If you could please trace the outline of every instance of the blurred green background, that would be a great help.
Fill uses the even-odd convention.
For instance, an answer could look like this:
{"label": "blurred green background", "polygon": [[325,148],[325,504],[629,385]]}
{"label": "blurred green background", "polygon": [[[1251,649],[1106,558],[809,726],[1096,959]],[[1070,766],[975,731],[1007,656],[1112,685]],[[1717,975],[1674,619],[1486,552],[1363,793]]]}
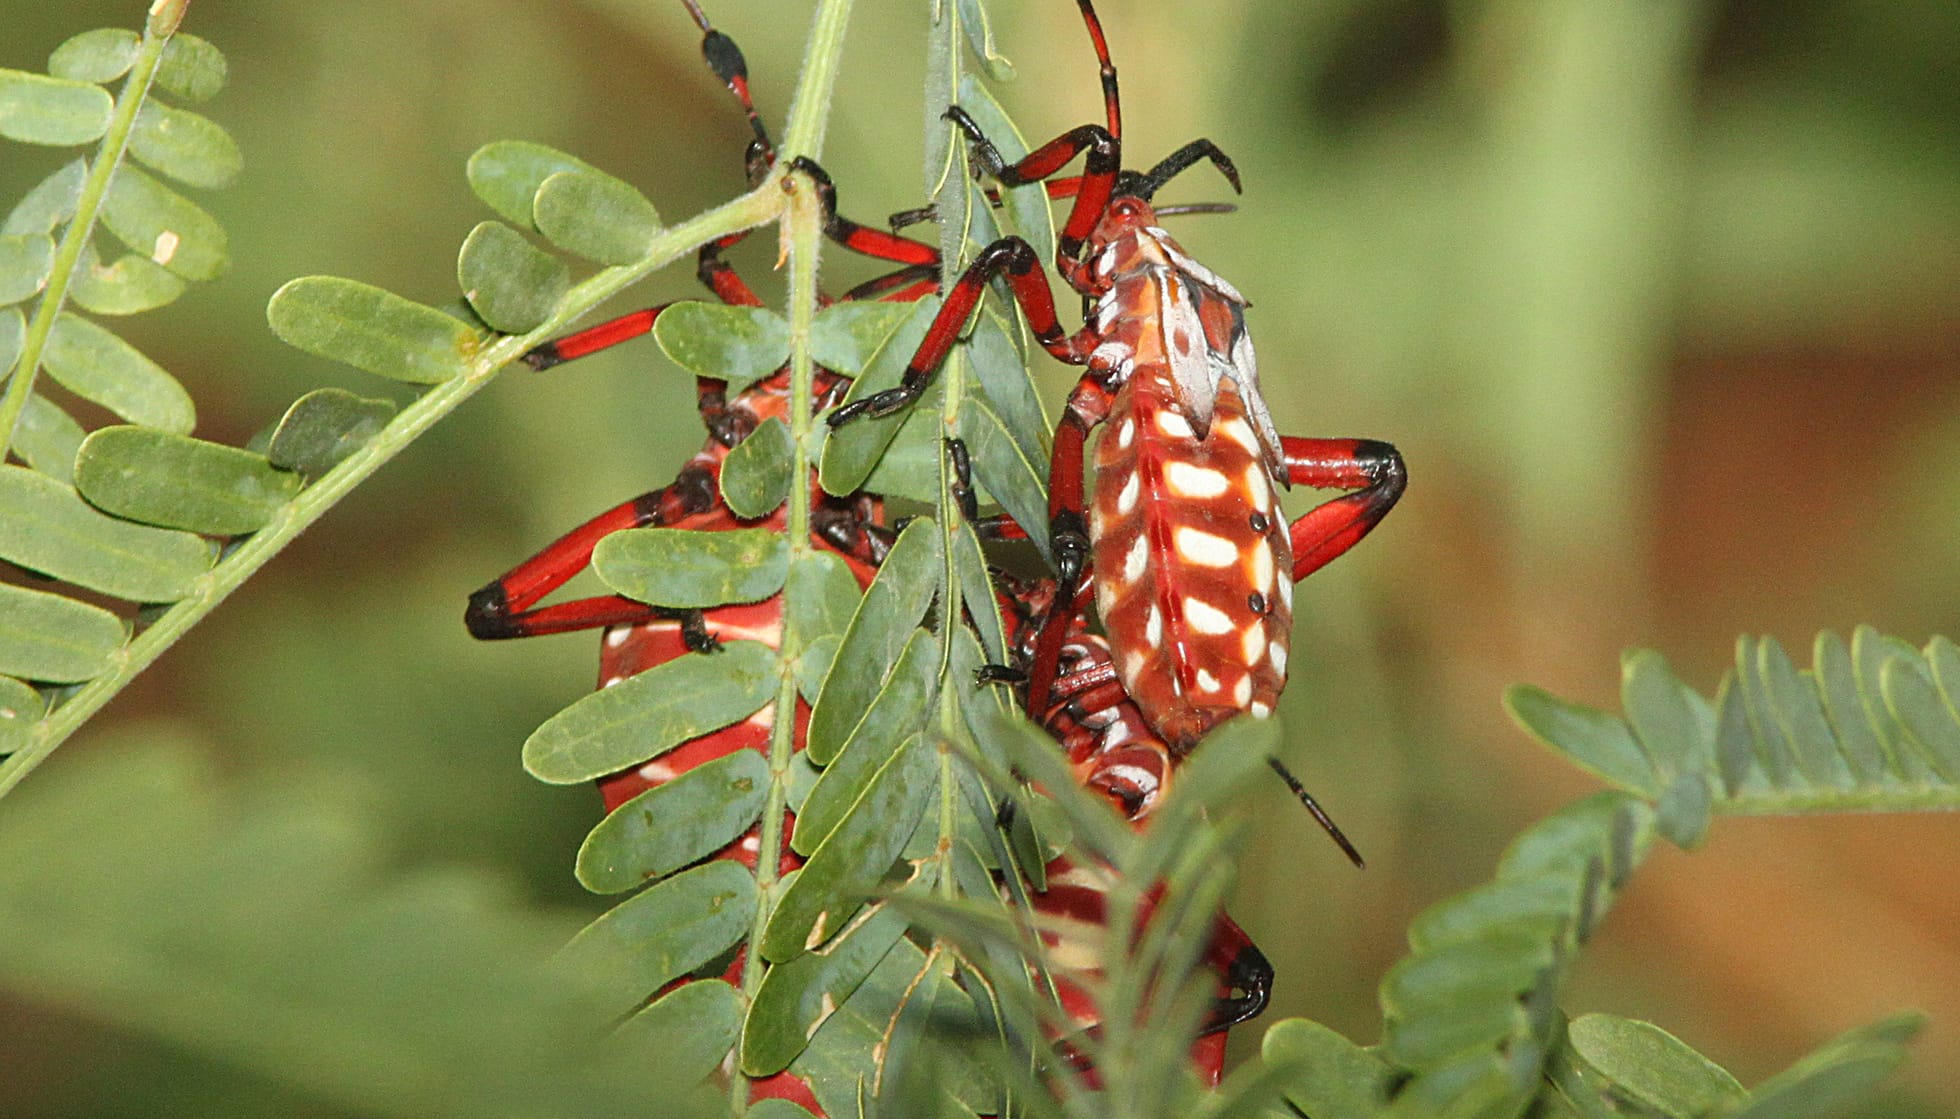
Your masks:
{"label": "blurred green background", "polygon": [[[1234,911],[1280,968],[1276,1015],[1305,1014],[1372,1042],[1375,983],[1402,951],[1401,928],[1423,905],[1482,880],[1514,831],[1593,786],[1510,726],[1498,696],[1514,680],[1614,708],[1620,648],[1658,647],[1693,685],[1712,691],[1740,631],[1775,634],[1804,662],[1813,632],[1868,622],[1911,641],[1960,632],[1960,80],[1960,6],[1936,0],[1521,0],[1489,3],[1103,0],[1134,164],[1206,135],[1235,157],[1248,187],[1237,215],[1179,219],[1179,239],[1251,297],[1267,392],[1285,432],[1391,439],[1410,462],[1410,496],[1367,544],[1301,589],[1288,718],[1292,763],[1370,856],[1356,874],[1276,789],[1264,795]],[[36,780],[118,740],[162,733],[199,740],[227,771],[276,774],[293,795],[341,798],[385,819],[402,865],[456,860],[501,866],[542,903],[599,911],[570,880],[571,852],[599,809],[590,790],[545,788],[522,775],[516,751],[533,726],[594,682],[596,641],[578,636],[484,646],[462,631],[464,595],[584,517],[666,480],[701,440],[689,384],[648,344],[550,375],[507,376],[354,495],[126,693]],[[636,184],[672,219],[722,200],[741,187],[741,119],[698,62],[696,30],[665,0],[200,1],[185,26],[228,53],[232,83],[206,110],[241,140],[248,170],[228,192],[197,196],[231,231],[233,272],[124,331],[198,396],[201,437],[242,443],[306,389],[332,382],[374,395],[387,387],[283,348],[264,328],[265,299],[293,275],[340,273],[435,303],[453,297],[455,246],[484,212],[463,183],[463,160],[489,139],[524,138],[560,147]],[[1593,946],[1569,1008],[1655,1018],[1751,1083],[1830,1035],[1905,1005],[1934,1017],[1881,1114],[1948,1115],[1960,1104],[1960,820],[1857,818],[1719,822],[1706,851],[1653,859]],[[199,1058],[25,1002],[0,1002],[0,1115],[338,1114]],[[870,221],[919,202],[923,4],[860,3],[824,154],[848,212]],[[999,93],[1033,139],[1100,116],[1094,67],[1073,6],[1059,0],[992,0],[999,43],[1021,74]],[[745,48],[764,117],[780,126],[807,24],[807,4],[722,0],[710,12]],[[0,65],[36,70],[69,33],[141,21],[141,2],[0,0]],[[0,198],[13,199],[62,157],[11,145],[0,159]],[[694,294],[688,268],[632,292],[633,305]],[[1225,188],[1199,169],[1164,197],[1214,200]],[[839,256],[826,273],[838,288],[872,270]],[[773,244],[736,258],[765,282]],[[1071,375],[1048,366],[1053,406]]]}

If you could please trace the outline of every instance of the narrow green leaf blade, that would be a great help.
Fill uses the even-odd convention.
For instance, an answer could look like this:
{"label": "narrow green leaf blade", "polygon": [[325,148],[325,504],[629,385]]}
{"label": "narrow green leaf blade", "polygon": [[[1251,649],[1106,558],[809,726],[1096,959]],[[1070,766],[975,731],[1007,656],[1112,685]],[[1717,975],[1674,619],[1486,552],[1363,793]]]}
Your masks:
{"label": "narrow green leaf blade", "polygon": [[787,498],[793,465],[794,439],[789,427],[779,419],[771,417],[759,426],[726,456],[718,479],[724,500],[737,517],[744,519],[761,518],[782,505]]}
{"label": "narrow green leaf blade", "polygon": [[1658,796],[1663,787],[1650,762],[1623,720],[1592,708],[1566,702],[1533,685],[1516,685],[1505,691],[1505,706],[1523,729],[1547,745],[1564,753],[1578,764],[1610,782],[1646,796]]}
{"label": "narrow green leaf blade", "polygon": [[103,609],[54,594],[0,583],[0,674],[57,684],[82,682],[104,673],[127,635],[123,621]]}
{"label": "narrow green leaf blade", "polygon": [[114,105],[108,93],[95,84],[0,68],[0,137],[22,142],[54,146],[70,146],[93,142],[106,133]]}
{"label": "narrow green leaf blade", "polygon": [[1045,559],[1052,561],[1049,537],[1046,460],[1033,461],[1023,452],[992,408],[984,400],[968,399],[960,414],[961,435],[967,446],[975,478],[1025,532]]}
{"label": "narrow green leaf blade", "polygon": [[44,234],[0,235],[0,305],[16,304],[31,298],[45,287],[51,272],[54,253],[54,239]]}
{"label": "narrow green leaf blade", "polygon": [[829,636],[841,637],[848,628],[864,592],[849,564],[836,552],[818,551],[797,559],[790,568],[786,581],[786,611],[793,630],[807,643]]}
{"label": "narrow green leaf blade", "polygon": [[195,408],[189,393],[168,372],[112,332],[84,318],[65,313],[55,320],[43,356],[45,370],[63,387],[133,423],[171,433],[186,434],[195,426]]}
{"label": "narrow green leaf blade", "polygon": [[136,521],[212,535],[237,535],[259,530],[300,491],[304,481],[299,475],[273,467],[265,457],[242,449],[142,427],[118,426],[98,429],[84,441],[76,461],[76,485],[84,497],[102,510]]}
{"label": "narrow green leaf blade", "polygon": [[100,28],[77,34],[64,42],[51,53],[48,67],[50,75],[65,80],[102,84],[115,80],[128,71],[134,62],[140,40],[136,32],[123,28]]}
{"label": "narrow green leaf blade", "polygon": [[1925,669],[1916,662],[1900,658],[1887,662],[1881,676],[1883,693],[1887,705],[1904,728],[1908,742],[1915,746],[1921,759],[1944,781],[1950,783],[1960,781],[1960,724],[1945,704]]}
{"label": "narrow green leaf blade", "polygon": [[740,749],[702,764],[636,796],[606,816],[589,834],[577,854],[576,875],[583,886],[596,893],[615,893],[639,887],[651,879],[666,876],[723,848],[755,823],[769,792],[768,761],[756,750]]}
{"label": "narrow green leaf blade", "polygon": [[822,765],[834,760],[864,715],[892,666],[896,663],[920,618],[939,590],[938,577],[942,565],[938,528],[929,518],[920,517],[903,531],[869,589],[861,600],[808,724],[806,747],[812,760]]}
{"label": "narrow green leaf blade", "polygon": [[[1002,200],[1010,231],[1019,235],[1033,247],[1044,269],[1053,271],[1056,234],[1046,192],[1039,182],[1002,189]],[[959,106],[968,112],[1008,163],[1018,160],[1029,151],[1025,138],[986,87],[970,73],[960,78]]]}
{"label": "narrow green leaf blade", "polygon": [[130,136],[130,155],[159,173],[195,187],[218,188],[229,184],[243,168],[243,157],[236,143],[222,127],[200,114],[148,100],[140,108]]}
{"label": "narrow green leaf blade", "polygon": [[1813,648],[1814,671],[1827,718],[1839,744],[1839,751],[1859,784],[1872,784],[1882,779],[1888,767],[1886,751],[1866,718],[1858,693],[1858,685],[1849,650],[1841,637],[1827,630],[1818,635]]}
{"label": "narrow green leaf blade", "polygon": [[627,266],[643,257],[660,228],[660,218],[652,203],[626,182],[600,172],[584,170],[567,170],[552,174],[541,183],[534,198],[533,209],[536,228],[556,247],[602,264]]}
{"label": "narrow green leaf blade", "polygon": [[289,281],[274,294],[268,305],[268,319],[274,333],[294,347],[389,379],[416,384],[437,384],[461,374],[481,343],[471,327],[440,311],[367,284],[331,276],[310,276]]}
{"label": "narrow green leaf blade", "polygon": [[664,607],[687,609],[763,601],[781,591],[787,574],[789,550],[786,536],[770,529],[742,529],[717,532],[649,527],[612,533],[597,543],[592,560],[593,569],[608,586],[626,597]]}
{"label": "narrow green leaf blade", "polygon": [[[843,427],[831,429],[824,445],[819,474],[822,486],[829,493],[843,495],[861,488],[907,418],[910,409],[890,416],[858,419]],[[868,361],[845,397],[847,403],[898,385],[907,364],[923,340],[941,301],[935,295],[915,303],[908,318],[893,331]]]}
{"label": "narrow green leaf blade", "polygon": [[1821,700],[1812,681],[1800,674],[1779,642],[1767,637],[1757,651],[1759,672],[1769,710],[1796,763],[1810,783],[1819,787],[1848,786],[1852,780],[1849,770],[1838,756],[1836,743],[1822,709]]}
{"label": "narrow green leaf blade", "polygon": [[821,951],[808,953],[770,970],[758,990],[741,1037],[741,1063],[744,1074],[759,1077],[782,1071],[802,1052],[812,1035],[850,996],[904,934],[908,923],[897,911],[881,908]]}
{"label": "narrow green leaf blade", "polygon": [[685,656],[656,666],[585,697],[546,721],[525,742],[523,754],[526,771],[549,784],[568,784],[592,780],[653,758],[688,740],[752,716],[776,694],[780,671],[775,650],[757,641],[726,642],[716,653]]}
{"label": "narrow green leaf blade", "polygon": [[322,388],[302,396],[287,411],[274,430],[268,445],[267,458],[275,467],[313,478],[325,473],[377,435],[397,412],[391,400],[364,398],[340,388]]}
{"label": "narrow green leaf blade", "polygon": [[623,1009],[634,1005],[670,981],[712,960],[749,930],[758,896],[755,880],[746,867],[729,860],[714,860],[657,884],[614,907],[577,934],[560,954],[568,964],[610,972]]}
{"label": "narrow green leaf blade", "polygon": [[505,220],[525,228],[534,228],[534,199],[545,180],[558,173],[572,171],[605,174],[578,158],[544,145],[521,141],[495,141],[477,150],[469,159],[466,174],[472,190]]}
{"label": "narrow green leaf blade", "polygon": [[17,466],[0,466],[0,558],[46,575],[113,596],[137,602],[172,602],[189,595],[213,562],[212,547],[198,536],[135,524],[104,515],[82,500],[73,489],[43,474]]}
{"label": "narrow green leaf blade", "polygon": [[459,253],[458,278],[466,300],[484,322],[503,333],[520,334],[534,329],[546,322],[570,286],[569,272],[563,262],[533,246],[522,234],[501,222],[487,221],[479,224],[467,237]]}
{"label": "narrow green leaf blade", "polygon": [[924,729],[924,715],[938,691],[940,645],[936,635],[921,629],[916,631],[839,754],[828,762],[823,775],[799,811],[791,841],[792,850],[805,855],[813,853],[846,814],[892,751],[891,744],[917,737]]}
{"label": "narrow green leaf blade", "polygon": [[118,168],[101,211],[101,222],[130,249],[190,281],[209,281],[223,274],[229,266],[228,239],[221,225],[209,213],[136,167],[125,164]]}
{"label": "narrow green leaf blade", "polygon": [[773,374],[787,362],[789,354],[789,326],[782,316],[768,309],[684,301],[668,308],[655,322],[652,335],[668,358],[694,375],[725,380],[730,393]]}
{"label": "narrow green leaf blade", "polygon": [[896,751],[865,790],[844,821],[837,826],[784,893],[765,930],[760,948],[765,959],[780,964],[825,941],[850,921],[904,847],[925,808],[930,787],[937,779],[934,752],[916,741]]}

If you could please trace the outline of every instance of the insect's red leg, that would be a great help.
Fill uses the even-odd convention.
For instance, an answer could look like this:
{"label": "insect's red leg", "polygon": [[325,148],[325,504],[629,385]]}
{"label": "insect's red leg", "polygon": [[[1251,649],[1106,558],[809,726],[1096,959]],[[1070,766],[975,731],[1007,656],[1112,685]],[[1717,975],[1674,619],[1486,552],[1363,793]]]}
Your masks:
{"label": "insect's red leg", "polygon": [[1090,326],[1071,336],[1061,328],[1052,296],[1032,247],[1019,237],[1006,237],[983,248],[952,288],[896,387],[872,394],[838,408],[826,418],[831,427],[837,427],[861,417],[885,416],[905,408],[923,393],[970,318],[988,281],[998,275],[1006,279],[1038,342],[1060,360],[1073,364],[1085,363],[1098,338]]}
{"label": "insect's red leg", "polygon": [[1103,125],[1080,125],[1009,164],[964,111],[954,106],[945,115],[965,133],[973,145],[973,156],[980,169],[1007,187],[1044,181],[1085,150],[1089,153],[1069,213],[1057,241],[1057,259],[1073,262],[1108,206],[1120,169],[1120,144]]}
{"label": "insect's red leg", "polygon": [[1243,993],[1223,996],[1214,1003],[1201,1032],[1206,1034],[1229,1029],[1256,1017],[1264,1011],[1270,999],[1274,970],[1270,962],[1242,928],[1221,912],[1217,918],[1211,940],[1207,947],[1206,958],[1221,977],[1223,986]]}
{"label": "insect's red leg", "polygon": [[1297,582],[1345,552],[1374,528],[1400,498],[1406,486],[1406,471],[1401,456],[1391,444],[1371,440],[1312,439],[1285,437],[1280,441],[1290,482],[1317,488],[1336,488],[1356,490],[1318,505],[1291,524],[1290,535],[1294,558],[1293,579]]}
{"label": "insect's red leg", "polygon": [[713,507],[717,497],[715,480],[707,470],[692,466],[684,470],[672,485],[625,502],[581,525],[471,595],[464,620],[472,636],[486,640],[526,637],[674,617],[676,613],[618,596],[596,596],[537,609],[530,607],[569,581],[589,564],[597,542],[609,534],[629,528],[671,523]]}
{"label": "insect's red leg", "polygon": [[1061,588],[1039,630],[1029,675],[1028,700],[1030,714],[1038,719],[1050,704],[1070,620],[1086,609],[1090,594],[1089,547],[1084,496],[1084,454],[1088,433],[1109,415],[1115,396],[1107,381],[1107,371],[1093,368],[1079,380],[1068,401],[1052,445],[1050,473],[1050,539]]}

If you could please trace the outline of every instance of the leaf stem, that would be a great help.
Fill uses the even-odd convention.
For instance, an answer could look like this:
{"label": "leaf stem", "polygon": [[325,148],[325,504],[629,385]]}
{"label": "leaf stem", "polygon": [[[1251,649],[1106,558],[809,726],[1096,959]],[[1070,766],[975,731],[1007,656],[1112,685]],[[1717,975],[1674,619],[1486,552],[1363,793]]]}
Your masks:
{"label": "leaf stem", "polygon": [[83,182],[75,212],[65,228],[54,257],[48,283],[29,322],[13,376],[0,399],[0,462],[6,458],[16,426],[27,404],[47,341],[65,302],[67,292],[92,233],[115,172],[122,161],[135,120],[161,62],[163,51],[182,16],[182,2],[152,16],[138,45],[134,62],[119,94],[109,124]]}
{"label": "leaf stem", "polygon": [[436,422],[489,383],[498,370],[628,284],[713,239],[766,221],[781,208],[781,192],[773,182],[656,235],[643,262],[605,270],[573,288],[552,318],[527,335],[504,337],[478,351],[466,372],[429,390],[395,417],[376,437],[305,489],[275,515],[264,528],[244,540],[199,581],[191,596],[173,604],[114,655],[110,671],[87,682],[27,732],[27,742],[0,766],[0,796],[4,796],[122,688],[359,483],[371,475]]}

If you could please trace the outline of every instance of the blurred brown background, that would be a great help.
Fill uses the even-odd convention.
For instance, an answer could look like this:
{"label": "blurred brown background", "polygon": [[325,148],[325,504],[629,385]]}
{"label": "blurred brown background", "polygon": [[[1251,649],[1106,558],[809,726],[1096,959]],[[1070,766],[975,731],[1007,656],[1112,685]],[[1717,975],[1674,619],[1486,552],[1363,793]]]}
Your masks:
{"label": "blurred brown background", "polygon": [[[1960,6],[1929,0],[1363,2],[1103,0],[1135,164],[1204,134],[1237,159],[1249,190],[1237,215],[1180,219],[1179,239],[1250,295],[1268,392],[1283,431],[1392,439],[1414,479],[1405,503],[1363,548],[1302,588],[1288,721],[1295,765],[1371,858],[1355,874],[1275,790],[1267,794],[1234,911],[1280,967],[1277,1014],[1305,1014],[1374,1041],[1374,984],[1402,951],[1401,928],[1424,905],[1484,879],[1509,835],[1594,785],[1511,727],[1498,696],[1514,680],[1615,709],[1619,649],[1654,646],[1695,686],[1712,692],[1739,632],[1775,634],[1804,663],[1814,631],[1868,622],[1911,641],[1960,632],[1960,81]],[[461,627],[463,596],[586,515],[665,480],[700,439],[689,385],[649,344],[550,376],[508,376],[338,508],[66,748],[70,757],[161,728],[194,734],[233,769],[290,772],[293,794],[349,797],[386,816],[407,860],[466,860],[507,866],[544,902],[589,907],[568,872],[597,796],[525,779],[516,752],[528,730],[593,682],[595,641],[577,637],[480,646]],[[234,271],[125,331],[198,396],[201,436],[241,443],[303,391],[327,381],[378,394],[385,386],[284,349],[264,328],[264,301],[285,278],[323,271],[367,280],[433,303],[454,296],[454,249],[485,211],[466,190],[462,163],[479,144],[506,136],[552,143],[633,182],[675,218],[740,188],[741,120],[697,60],[698,35],[675,4],[653,0],[198,1],[186,25],[230,56],[232,84],[207,110],[241,140],[248,170],[230,191],[199,197],[231,230]],[[1832,1034],[1906,1005],[1934,1019],[1879,1115],[1947,1115],[1960,1105],[1960,820],[1851,817],[1719,821],[1704,852],[1654,858],[1585,957],[1570,1008],[1654,1018],[1752,1083]],[[20,1003],[0,1003],[0,1114],[336,1114],[202,1060]],[[850,213],[870,220],[919,202],[921,4],[860,3],[824,156]],[[1021,74],[999,93],[1032,138],[1100,117],[1094,66],[1073,7],[1059,0],[993,0],[999,43]],[[744,46],[765,118],[781,125],[809,6],[722,0],[710,12]],[[0,1],[0,65],[36,69],[67,34],[141,19],[136,0]],[[0,163],[0,198],[15,199],[57,156],[10,145]],[[640,304],[691,293],[680,267],[631,295]],[[1217,200],[1224,188],[1199,169],[1164,197]]]}

